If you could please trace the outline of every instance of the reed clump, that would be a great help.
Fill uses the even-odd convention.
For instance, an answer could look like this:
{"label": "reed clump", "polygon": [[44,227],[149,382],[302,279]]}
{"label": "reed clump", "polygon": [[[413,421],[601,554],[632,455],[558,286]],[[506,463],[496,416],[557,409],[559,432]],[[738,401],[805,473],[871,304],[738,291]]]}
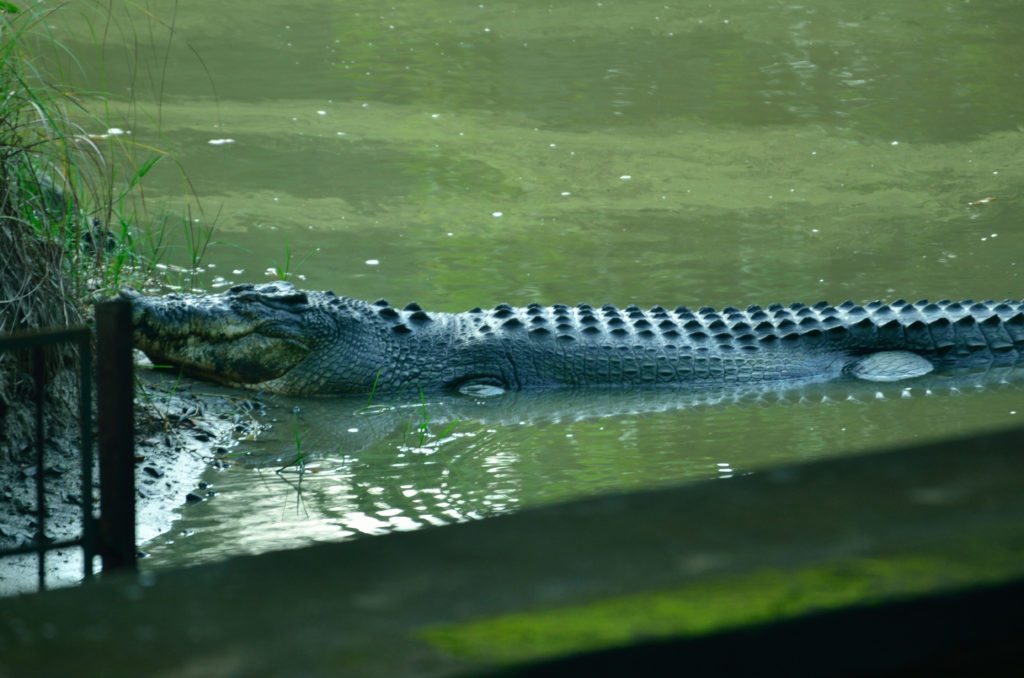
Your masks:
{"label": "reed clump", "polygon": [[[131,193],[139,190],[140,181],[162,156],[157,151],[138,164],[120,157],[120,167],[111,161],[111,145],[102,150],[79,120],[92,120],[101,131],[109,129],[90,117],[82,99],[66,86],[51,79],[39,55],[63,49],[46,29],[46,18],[56,9],[35,4],[0,2],[0,334],[88,322],[89,303],[152,272],[158,252],[140,253],[135,246]],[[33,385],[26,355],[0,352],[0,460],[24,461],[32,430],[30,406]],[[45,362],[49,385],[46,409],[48,438],[72,435],[77,392],[69,368],[77,363],[73,347],[50,349]]]}

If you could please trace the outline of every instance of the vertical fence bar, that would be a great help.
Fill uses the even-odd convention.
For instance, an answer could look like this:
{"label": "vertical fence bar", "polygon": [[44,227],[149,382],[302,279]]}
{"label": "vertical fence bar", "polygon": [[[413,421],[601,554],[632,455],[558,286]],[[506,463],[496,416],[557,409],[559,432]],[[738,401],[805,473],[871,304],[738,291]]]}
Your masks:
{"label": "vertical fence bar", "polygon": [[38,345],[33,347],[31,353],[34,384],[35,415],[36,459],[36,482],[37,508],[35,544],[37,548],[38,586],[39,591],[45,591],[45,556],[46,552],[45,533],[46,508],[44,479],[45,467],[45,446],[44,415],[45,377],[44,351],[42,346]]}
{"label": "vertical fence bar", "polygon": [[98,400],[98,423],[100,450],[100,501],[99,540],[104,572],[136,568],[134,452],[133,445],[133,401],[134,385],[132,351],[131,304],[124,299],[96,304]]}
{"label": "vertical fence bar", "polygon": [[92,494],[93,490],[92,475],[93,466],[92,433],[92,350],[90,333],[84,331],[78,342],[80,371],[79,380],[80,395],[79,400],[79,411],[81,452],[80,456],[81,466],[82,530],[83,568],[84,580],[90,580],[93,575],[93,561],[97,551],[95,523]]}

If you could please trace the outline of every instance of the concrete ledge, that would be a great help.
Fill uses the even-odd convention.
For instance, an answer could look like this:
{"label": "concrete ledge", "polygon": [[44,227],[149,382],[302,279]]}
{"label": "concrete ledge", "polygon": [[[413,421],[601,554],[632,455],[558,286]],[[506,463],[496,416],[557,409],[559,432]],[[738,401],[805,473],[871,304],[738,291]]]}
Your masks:
{"label": "concrete ledge", "polygon": [[110,578],[90,586],[0,601],[0,675],[48,674],[159,675],[442,675],[663,637],[694,635],[840,606],[956,587],[1004,581],[1024,575],[1024,429],[804,465],[684,487],[581,501],[465,524],[248,557],[127,580]]}

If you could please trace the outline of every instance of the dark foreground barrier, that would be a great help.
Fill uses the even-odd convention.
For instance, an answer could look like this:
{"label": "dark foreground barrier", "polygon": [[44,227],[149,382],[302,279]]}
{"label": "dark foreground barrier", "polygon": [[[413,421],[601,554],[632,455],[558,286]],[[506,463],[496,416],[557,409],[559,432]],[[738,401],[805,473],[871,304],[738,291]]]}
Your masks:
{"label": "dark foreground barrier", "polygon": [[[135,544],[133,421],[133,397],[134,389],[131,340],[131,310],[128,302],[112,301],[96,305],[98,400],[100,450],[100,516],[95,518],[93,500],[92,351],[90,330],[86,327],[22,332],[0,337],[0,352],[30,351],[34,388],[36,527],[33,543],[0,551],[0,558],[36,553],[39,591],[46,589],[46,554],[57,550],[80,547],[83,553],[83,577],[87,580],[93,576],[94,558],[99,554],[106,570],[135,567]],[[45,418],[46,382],[45,359],[46,347],[73,344],[78,353],[80,459],[82,528],[79,538],[51,541],[46,537],[45,451],[46,441]]]}
{"label": "dark foreground barrier", "polygon": [[717,482],[599,497],[530,509],[484,520],[119,577],[39,595],[0,599],[0,675],[282,675],[336,676],[481,675],[502,669],[563,675],[794,675],[935,674],[986,675],[1023,634],[1022,598],[1024,567],[1024,428],[920,444],[902,449],[792,465]]}
{"label": "dark foreground barrier", "polygon": [[950,675],[1011,675],[1015,670],[1008,668],[1019,664],[1020,643],[1024,633],[1024,579],[1001,585],[930,595],[870,606],[859,606],[694,638],[681,638],[643,643],[517,666],[485,675],[504,677],[665,675],[677,672],[692,676],[746,676],[783,675],[787,676]]}

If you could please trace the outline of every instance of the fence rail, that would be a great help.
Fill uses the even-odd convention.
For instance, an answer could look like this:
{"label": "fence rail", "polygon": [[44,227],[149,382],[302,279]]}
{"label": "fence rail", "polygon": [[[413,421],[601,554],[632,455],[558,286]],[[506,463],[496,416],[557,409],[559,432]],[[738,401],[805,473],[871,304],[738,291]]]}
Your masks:
{"label": "fence rail", "polygon": [[[36,529],[33,543],[0,551],[0,558],[36,553],[39,591],[46,589],[46,554],[51,551],[79,547],[83,550],[83,577],[87,580],[93,577],[94,557],[102,557],[104,572],[121,568],[134,569],[136,564],[135,538],[133,420],[133,379],[131,347],[131,311],[129,302],[118,300],[97,304],[97,381],[100,451],[100,514],[97,520],[93,499],[93,356],[90,330],[86,327],[26,331],[0,337],[0,352],[30,351],[33,381],[36,502]],[[79,419],[82,529],[79,538],[48,542],[46,536],[45,452],[46,437],[45,424],[46,379],[44,351],[45,347],[70,344],[78,348]]]}

